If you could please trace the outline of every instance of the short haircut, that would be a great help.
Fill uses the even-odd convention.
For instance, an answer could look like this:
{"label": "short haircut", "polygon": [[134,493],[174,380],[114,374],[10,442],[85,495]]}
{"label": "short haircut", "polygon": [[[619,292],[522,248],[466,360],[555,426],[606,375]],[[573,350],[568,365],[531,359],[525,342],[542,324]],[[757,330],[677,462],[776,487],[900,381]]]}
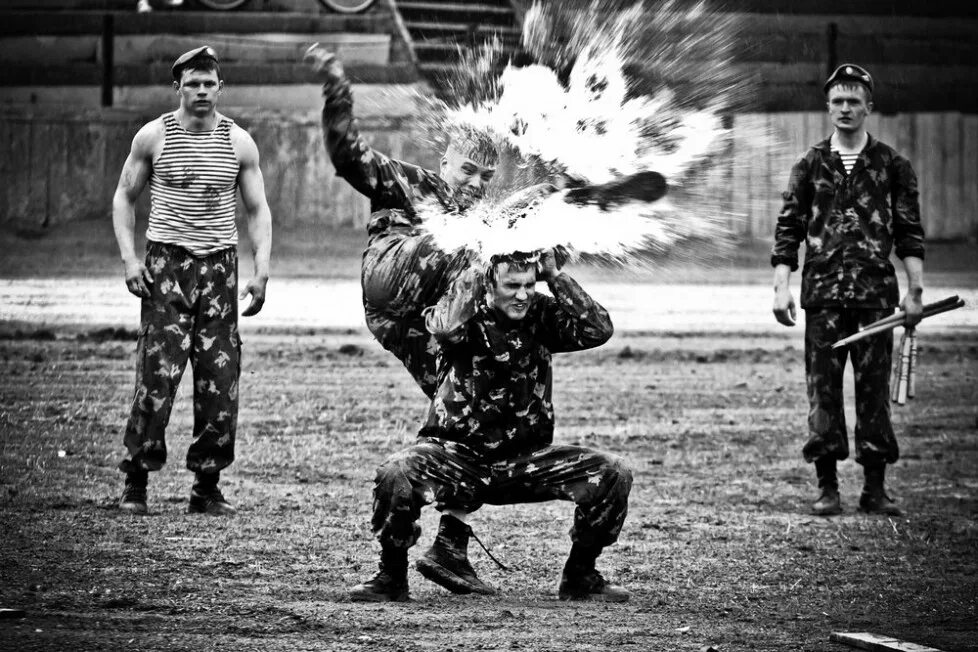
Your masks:
{"label": "short haircut", "polygon": [[486,279],[490,286],[495,287],[498,281],[499,265],[504,263],[508,265],[510,269],[519,272],[523,272],[535,270],[539,257],[538,253],[515,252],[508,254],[502,254],[491,256],[486,273]]}
{"label": "short haircut", "polygon": [[832,89],[839,88],[845,91],[853,91],[860,89],[863,91],[865,100],[867,102],[871,102],[873,98],[873,93],[867,86],[861,83],[849,81],[841,81],[833,84],[826,90],[826,98],[828,98],[829,93]]}
{"label": "short haircut", "polygon": [[454,148],[466,157],[482,165],[494,167],[498,164],[499,156],[498,148],[492,138],[484,131],[464,127],[454,130],[450,135],[448,148]]}
{"label": "short haircut", "polygon": [[193,58],[173,70],[174,80],[179,84],[182,80],[183,73],[187,71],[194,70],[202,72],[208,72],[212,71],[216,72],[218,79],[223,82],[223,76],[218,62],[212,57],[205,55],[201,55]]}

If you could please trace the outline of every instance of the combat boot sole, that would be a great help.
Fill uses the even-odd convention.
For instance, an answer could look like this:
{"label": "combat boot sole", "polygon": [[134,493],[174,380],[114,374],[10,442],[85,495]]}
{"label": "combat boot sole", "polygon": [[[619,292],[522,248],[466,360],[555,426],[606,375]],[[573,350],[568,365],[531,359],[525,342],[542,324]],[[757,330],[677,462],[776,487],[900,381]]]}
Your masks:
{"label": "combat boot sole", "polygon": [[369,587],[354,587],[349,594],[350,600],[354,602],[369,602],[374,603],[397,602],[406,602],[410,601],[409,590],[406,588],[391,592],[378,592],[374,591]]}
{"label": "combat boot sole", "polygon": [[874,495],[868,495],[864,493],[860,498],[859,505],[859,511],[868,514],[875,514],[898,517],[903,515],[902,510],[889,497],[884,494],[882,496]]}
{"label": "combat boot sole", "polygon": [[558,593],[559,599],[563,601],[585,601],[615,603],[621,603],[626,602],[631,598],[630,593],[622,587],[612,585],[608,585],[595,592],[590,592],[586,590],[569,590],[562,587]]}
{"label": "combat boot sole", "polygon": [[429,580],[456,594],[468,594],[475,593],[485,595],[494,595],[496,590],[483,582],[474,583],[460,576],[447,567],[428,557],[423,557],[416,562],[416,568],[420,574]]}
{"label": "combat boot sole", "polygon": [[812,506],[812,514],[820,516],[828,516],[837,515],[843,513],[840,496],[838,491],[825,491]]}

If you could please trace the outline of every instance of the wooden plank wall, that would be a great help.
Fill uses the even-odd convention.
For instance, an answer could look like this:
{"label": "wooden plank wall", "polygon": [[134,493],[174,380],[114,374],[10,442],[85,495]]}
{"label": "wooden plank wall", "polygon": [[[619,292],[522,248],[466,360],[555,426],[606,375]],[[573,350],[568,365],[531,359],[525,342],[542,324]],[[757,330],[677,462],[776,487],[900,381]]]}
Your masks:
{"label": "wooden plank wall", "polygon": [[[0,168],[0,225],[35,231],[78,220],[110,215],[112,196],[132,139],[139,127],[153,117],[121,112],[88,112],[81,115],[34,115],[0,111]],[[259,149],[267,196],[275,219],[285,223],[323,223],[329,226],[364,225],[369,215],[369,204],[342,179],[337,178],[324,150],[318,115],[298,119],[271,115],[234,115],[234,119],[252,135]],[[426,165],[435,165],[438,160],[422,150],[401,119],[360,119],[361,132],[378,150]],[[148,187],[136,208],[142,216],[148,211]]]}
{"label": "wooden plank wall", "polygon": [[[910,160],[918,176],[922,215],[928,239],[939,240],[978,239],[978,115],[954,113],[918,113],[869,116],[868,127],[870,133],[893,147]],[[733,181],[725,199],[740,219],[734,221],[734,229],[743,236],[759,239],[771,239],[791,167],[809,147],[831,134],[832,129],[826,112],[795,112],[791,113],[741,114],[734,116],[732,153]]]}
{"label": "wooden plank wall", "polygon": [[[27,229],[43,229],[70,221],[110,214],[112,194],[134,133],[150,116],[125,113],[97,112],[80,115],[34,115],[0,111],[0,175],[0,224]],[[826,137],[832,130],[824,111],[797,113],[741,114],[733,115],[731,151],[708,176],[705,191],[713,208],[731,214],[731,230],[747,238],[770,240],[791,166],[809,146]],[[922,208],[928,238],[946,240],[978,238],[978,115],[951,113],[919,113],[870,117],[869,131],[908,157],[919,176]],[[331,226],[364,225],[369,213],[368,203],[336,176],[322,145],[318,116],[253,115],[233,117],[254,136],[259,149],[268,198],[276,220],[285,223],[321,223]],[[437,165],[437,154],[424,150],[403,120],[374,118],[360,121],[364,135],[377,149],[394,157],[430,166]],[[139,209],[146,211],[145,195]]]}

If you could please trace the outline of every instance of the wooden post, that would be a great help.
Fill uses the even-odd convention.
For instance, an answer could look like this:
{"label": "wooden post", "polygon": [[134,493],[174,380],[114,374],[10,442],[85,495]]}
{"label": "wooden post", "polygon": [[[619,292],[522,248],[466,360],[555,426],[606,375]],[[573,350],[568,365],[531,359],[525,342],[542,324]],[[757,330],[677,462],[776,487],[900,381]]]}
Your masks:
{"label": "wooden post", "polygon": [[103,107],[111,107],[113,103],[114,75],[114,16],[110,13],[104,13],[101,38],[102,63],[101,103]]}
{"label": "wooden post", "polygon": [[826,78],[831,76],[838,64],[838,25],[834,22],[830,22],[827,27],[827,67]]}

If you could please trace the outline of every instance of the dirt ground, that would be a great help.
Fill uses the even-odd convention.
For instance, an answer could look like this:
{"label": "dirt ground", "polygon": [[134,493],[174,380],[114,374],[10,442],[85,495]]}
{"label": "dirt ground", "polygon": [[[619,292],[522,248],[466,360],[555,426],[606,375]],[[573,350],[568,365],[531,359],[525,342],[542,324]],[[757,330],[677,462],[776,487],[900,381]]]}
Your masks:
{"label": "dirt ground", "polygon": [[[0,608],[23,610],[23,618],[0,618],[0,650],[411,650],[720,650],[847,650],[828,639],[833,631],[871,631],[945,650],[978,650],[978,334],[974,328],[923,336],[918,399],[892,410],[904,453],[888,484],[908,515],[894,520],[855,512],[861,473],[851,460],[841,465],[845,514],[831,519],[810,516],[814,474],[801,458],[806,406],[800,345],[775,329],[759,333],[622,332],[600,350],[556,358],[557,441],[595,446],[626,456],[636,472],[629,517],[618,545],[608,549],[599,566],[634,592],[624,605],[563,603],[555,595],[573,509],[569,502],[484,508],[472,519],[476,533],[511,570],[500,571],[474,543],[469,551],[479,573],[501,590],[495,597],[454,596],[410,571],[412,603],[364,606],[346,601],[346,588],[374,573],[377,549],[368,527],[373,470],[385,456],[412,441],[426,406],[404,369],[360,330],[276,329],[245,332],[238,459],[224,476],[224,488],[240,513],[227,519],[186,515],[191,476],[183,464],[191,426],[190,382],[185,377],[169,428],[170,463],[150,480],[150,515],[135,518],[116,509],[123,477],[116,469],[133,377],[134,332],[130,329],[0,323]],[[104,223],[63,227],[47,234],[0,233],[0,279],[114,277],[121,273],[109,228]],[[363,233],[279,232],[274,251],[277,276],[355,279]],[[771,282],[762,246],[696,271],[673,267],[656,276],[667,281]],[[929,262],[928,278],[956,287],[978,287],[972,245],[948,245]],[[430,544],[438,515],[427,509],[415,557]]]}
{"label": "dirt ground", "polygon": [[[559,441],[595,446],[625,455],[636,471],[629,518],[619,544],[607,551],[600,566],[634,592],[632,601],[616,606],[558,602],[555,591],[572,514],[569,502],[482,509],[473,520],[474,529],[511,570],[501,572],[473,543],[471,555],[481,575],[501,589],[496,597],[453,596],[411,570],[412,603],[364,606],[346,601],[345,589],[373,572],[377,550],[368,528],[372,471],[385,455],[411,442],[424,405],[404,370],[361,333],[264,334],[246,340],[238,459],[225,476],[226,493],[241,511],[228,519],[185,515],[191,477],[182,464],[191,425],[189,386],[185,379],[170,427],[170,463],[150,480],[150,515],[135,518],[115,508],[123,477],[116,469],[132,374],[132,333],[40,331],[0,338],[0,528],[0,607],[23,609],[25,618],[0,620],[2,650],[675,650],[845,650],[828,639],[833,631],[871,631],[947,650],[978,650],[978,388],[978,336],[954,335],[928,340],[922,353],[919,398],[894,412],[904,457],[891,471],[890,487],[908,514],[902,518],[867,516],[854,511],[861,479],[854,462],[841,466],[846,514],[829,519],[809,516],[813,476],[798,454],[804,431],[805,398],[800,350],[754,339],[620,335],[596,351],[558,357],[555,375]],[[437,516],[429,509],[423,518],[424,534],[412,557],[428,546]]]}

